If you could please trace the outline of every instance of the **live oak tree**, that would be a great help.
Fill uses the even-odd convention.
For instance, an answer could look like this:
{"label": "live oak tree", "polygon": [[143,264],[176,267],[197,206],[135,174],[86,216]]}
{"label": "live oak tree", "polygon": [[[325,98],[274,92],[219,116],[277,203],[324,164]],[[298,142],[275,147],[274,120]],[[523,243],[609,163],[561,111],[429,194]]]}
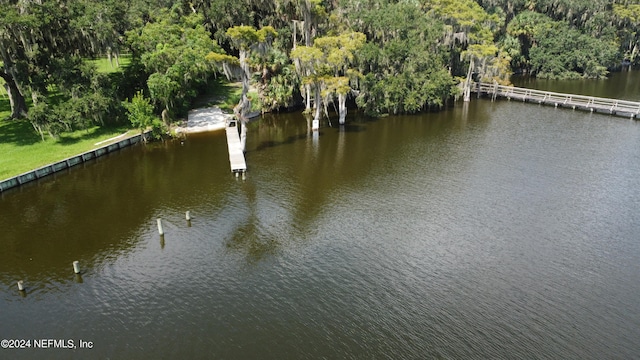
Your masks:
{"label": "live oak tree", "polygon": [[386,113],[414,113],[425,109],[442,107],[447,99],[456,93],[455,83],[446,66],[448,58],[448,47],[443,44],[444,24],[439,19],[425,12],[417,2],[396,2],[380,0],[346,2],[340,4],[344,8],[339,19],[355,30],[366,34],[369,40],[358,52],[357,68],[363,76],[359,81],[359,93],[356,99],[356,104],[368,114],[375,115]]}
{"label": "live oak tree", "polygon": [[209,53],[224,53],[221,47],[211,38],[211,34],[204,28],[202,16],[194,13],[185,15],[175,11],[163,11],[157,17],[156,21],[147,23],[141,30],[128,32],[127,37],[130,45],[134,52],[133,56],[141,62],[149,75],[147,83],[151,99],[162,106],[165,112],[183,112],[197,94],[196,87],[207,82],[216,71],[220,71],[215,62],[203,61]]}
{"label": "live oak tree", "polygon": [[565,21],[555,21],[544,14],[526,11],[519,14],[509,23],[507,30],[510,35],[520,40],[523,50],[528,56],[528,65],[533,73],[539,78],[573,78],[584,77],[595,78],[604,77],[608,73],[607,69],[616,63],[618,53],[614,42],[606,39],[595,38],[570,27]]}
{"label": "live oak tree", "polygon": [[51,64],[56,61],[84,56],[92,56],[100,54],[113,54],[118,52],[118,34],[116,29],[121,25],[119,0],[114,0],[110,3],[97,3],[81,0],[52,1],[54,0],[29,1],[0,0],[0,60],[2,64],[0,76],[4,81],[12,109],[11,117],[15,118],[26,117],[28,111],[25,96],[31,96],[34,105],[54,87],[59,88],[56,83],[57,78],[51,75]]}

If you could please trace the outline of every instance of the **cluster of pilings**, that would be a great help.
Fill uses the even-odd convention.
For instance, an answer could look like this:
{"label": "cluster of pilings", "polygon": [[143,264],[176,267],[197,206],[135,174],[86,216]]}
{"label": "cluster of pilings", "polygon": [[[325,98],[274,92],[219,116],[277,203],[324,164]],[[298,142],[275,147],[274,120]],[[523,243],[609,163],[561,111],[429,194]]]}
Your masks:
{"label": "cluster of pilings", "polygon": [[[72,265],[74,274],[75,273],[77,282],[83,282],[81,275],[82,274],[79,261],[73,261]],[[161,242],[161,246],[164,246],[164,231],[162,222],[162,218],[157,218],[157,222],[158,232],[160,236]],[[18,290],[23,296],[26,295],[27,288],[25,284],[24,280],[17,281],[17,286]],[[191,227],[191,221],[192,219],[190,211],[186,211],[185,216],[186,221],[188,226]]]}
{"label": "cluster of pilings", "polygon": [[[79,261],[73,261],[72,265],[73,269],[73,271],[76,275],[76,279],[78,282],[82,282],[81,274],[81,270],[80,266]],[[26,293],[26,288],[24,280],[21,280],[17,281],[17,285],[18,291],[23,295],[27,294]]]}

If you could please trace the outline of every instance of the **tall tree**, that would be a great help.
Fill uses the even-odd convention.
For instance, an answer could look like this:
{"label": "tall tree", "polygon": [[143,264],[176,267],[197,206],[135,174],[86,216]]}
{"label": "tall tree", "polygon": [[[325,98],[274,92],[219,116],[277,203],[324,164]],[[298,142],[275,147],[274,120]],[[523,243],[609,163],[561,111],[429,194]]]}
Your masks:
{"label": "tall tree", "polygon": [[356,52],[364,46],[366,39],[366,35],[358,32],[350,32],[335,36],[328,36],[316,38],[312,47],[320,51],[307,50],[306,46],[292,51],[291,55],[302,69],[302,59],[304,55],[311,55],[305,66],[308,70],[307,81],[314,85],[316,94],[316,109],[314,123],[318,124],[320,117],[320,106],[327,106],[329,102],[333,100],[334,95],[338,97],[339,117],[340,124],[344,124],[347,113],[346,100],[352,89],[351,85],[352,81],[357,84],[357,78],[361,74],[351,66],[355,63]]}
{"label": "tall tree", "polygon": [[241,123],[241,147],[244,152],[246,148],[247,125],[249,120],[247,116],[251,108],[251,104],[247,95],[249,90],[251,77],[251,70],[249,62],[249,56],[251,51],[262,53],[266,52],[272,39],[277,33],[274,28],[270,26],[266,26],[258,30],[250,26],[235,26],[227,30],[227,34],[231,39],[234,46],[239,52],[239,57],[238,61],[241,69],[242,93],[239,103],[234,109],[234,113]]}
{"label": "tall tree", "polygon": [[523,53],[527,54],[529,66],[535,75],[542,78],[572,78],[583,77],[596,78],[606,76],[608,68],[613,66],[619,56],[616,43],[608,39],[595,38],[569,26],[567,22],[554,20],[547,16],[539,13],[526,11],[519,14],[509,23],[507,30],[510,35],[520,39]]}
{"label": "tall tree", "polygon": [[152,100],[161,105],[167,113],[176,110],[181,113],[189,106],[190,102],[197,94],[195,88],[200,84],[206,83],[210,76],[220,70],[215,62],[203,61],[210,52],[224,54],[221,47],[211,38],[211,34],[203,27],[204,19],[201,15],[194,13],[183,15],[178,11],[172,11],[162,10],[154,22],[148,22],[141,30],[127,32],[127,38],[134,52],[133,56],[140,61],[150,75],[147,84]]}
{"label": "tall tree", "polygon": [[40,95],[45,94],[51,84],[50,65],[55,59],[63,59],[75,56],[89,56],[114,51],[117,41],[117,34],[114,25],[120,13],[115,6],[108,6],[102,3],[92,4],[90,12],[77,10],[87,8],[85,0],[50,0],[32,1],[0,0],[0,58],[2,65],[0,76],[5,82],[5,87],[10,99],[13,118],[25,117],[27,113],[27,104],[24,96],[31,96],[36,103]]}
{"label": "tall tree", "polygon": [[425,12],[417,2],[404,1],[400,2],[377,0],[362,0],[341,3],[340,12],[336,21],[348,24],[353,29],[366,34],[369,41],[358,51],[357,68],[364,76],[359,85],[360,90],[355,103],[368,114],[377,115],[384,113],[413,113],[429,108],[443,107],[445,100],[456,93],[455,82],[445,65],[449,56],[449,47],[444,45],[443,34],[445,34],[444,25],[434,14]]}

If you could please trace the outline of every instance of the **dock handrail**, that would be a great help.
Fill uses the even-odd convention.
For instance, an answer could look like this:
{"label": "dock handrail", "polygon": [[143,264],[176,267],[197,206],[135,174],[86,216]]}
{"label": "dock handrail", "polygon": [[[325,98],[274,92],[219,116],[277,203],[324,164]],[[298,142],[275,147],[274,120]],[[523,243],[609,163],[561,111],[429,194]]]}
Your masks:
{"label": "dock handrail", "polygon": [[576,108],[581,108],[593,111],[605,111],[614,114],[622,113],[628,116],[636,116],[640,114],[640,102],[627,100],[589,96],[585,95],[561,93],[527,88],[486,83],[476,83],[476,85],[471,87],[472,91],[489,95],[493,98],[497,96],[512,99],[520,99],[524,101],[528,101],[548,104],[561,105]]}

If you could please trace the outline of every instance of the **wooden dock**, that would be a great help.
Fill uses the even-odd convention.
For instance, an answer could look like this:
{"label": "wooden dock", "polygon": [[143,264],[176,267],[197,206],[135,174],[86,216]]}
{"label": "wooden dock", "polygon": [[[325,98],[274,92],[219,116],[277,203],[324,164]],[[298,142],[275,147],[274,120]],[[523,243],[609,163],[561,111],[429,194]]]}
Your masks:
{"label": "wooden dock", "polygon": [[241,148],[240,139],[238,129],[238,123],[236,119],[231,119],[226,122],[226,134],[228,147],[229,159],[232,173],[236,173],[236,176],[241,173],[244,175],[246,172],[247,168],[243,150]]}
{"label": "wooden dock", "polygon": [[471,92],[477,93],[479,98],[482,95],[491,96],[494,100],[498,97],[505,98],[509,100],[513,99],[558,107],[562,107],[602,113],[632,118],[638,118],[640,114],[640,102],[580,95],[560,93],[494,84],[484,83],[476,83],[471,86]]}

